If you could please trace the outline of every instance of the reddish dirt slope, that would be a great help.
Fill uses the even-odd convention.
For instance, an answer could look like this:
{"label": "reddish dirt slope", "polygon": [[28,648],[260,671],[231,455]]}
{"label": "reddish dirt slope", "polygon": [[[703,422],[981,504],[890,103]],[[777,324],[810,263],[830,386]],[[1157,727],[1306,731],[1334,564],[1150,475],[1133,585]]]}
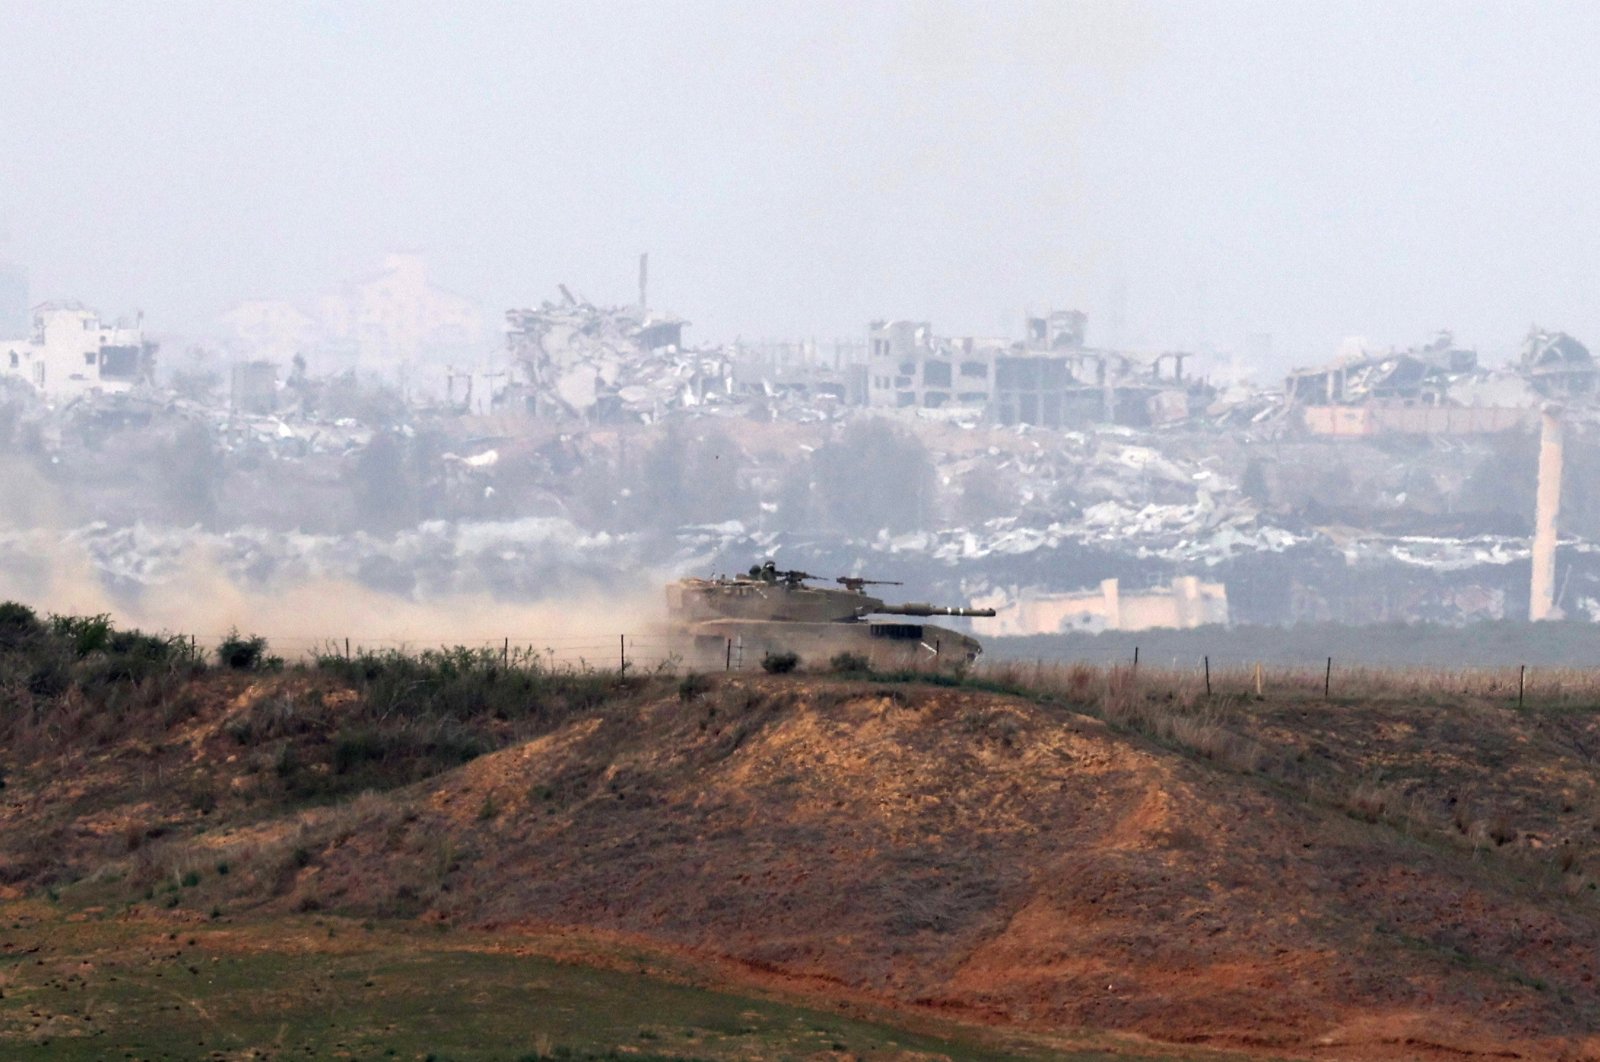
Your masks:
{"label": "reddish dirt slope", "polygon": [[[1496,1057],[1600,1059],[1600,910],[1580,865],[1568,871],[1517,842],[1477,851],[1468,833],[1409,820],[1363,821],[1322,796],[1329,770],[1358,780],[1400,766],[1554,838],[1555,815],[1575,831],[1587,814],[1588,760],[1543,739],[1516,713],[1351,705],[1310,718],[1294,703],[1239,721],[1276,761],[1318,770],[1243,773],[1066,710],[971,690],[802,678],[730,679],[692,697],[632,695],[419,784],[318,809],[286,812],[285,762],[312,764],[301,776],[329,778],[331,734],[356,695],[324,675],[201,679],[188,710],[99,730],[76,745],[35,734],[36,757],[11,747],[0,807],[0,885],[11,894],[77,881],[153,908],[190,869],[205,873],[169,917],[317,909],[629,940],[734,966],[746,977],[823,997],[863,998],[1040,1030],[1097,1029],[1281,1056],[1351,1059]],[[1449,807],[1443,788],[1418,807]]]}
{"label": "reddish dirt slope", "polygon": [[[969,691],[762,680],[731,683],[695,701],[661,700],[637,712],[587,722],[477,760],[423,788],[402,831],[451,838],[450,862],[423,901],[441,917],[473,923],[558,925],[627,933],[794,980],[1031,1027],[1098,1027],[1172,1041],[1333,1058],[1600,1057],[1600,999],[1594,981],[1600,922],[1593,904],[1529,886],[1504,867],[1440,839],[1418,839],[1301,798],[1278,784],[1199,762],[1067,712]],[[283,903],[312,890],[327,905],[382,908],[396,874],[381,871],[419,850],[392,830],[355,832],[321,852]]]}

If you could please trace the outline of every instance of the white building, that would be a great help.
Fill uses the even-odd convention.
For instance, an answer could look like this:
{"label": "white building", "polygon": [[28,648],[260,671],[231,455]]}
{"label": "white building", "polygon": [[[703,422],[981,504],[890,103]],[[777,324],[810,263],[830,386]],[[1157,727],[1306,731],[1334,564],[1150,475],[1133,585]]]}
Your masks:
{"label": "white building", "polygon": [[75,303],[47,303],[34,308],[32,316],[32,334],[24,339],[0,340],[0,372],[23,379],[52,399],[71,399],[92,391],[122,392],[151,379],[157,345],[145,339],[140,324],[106,324],[95,312]]}

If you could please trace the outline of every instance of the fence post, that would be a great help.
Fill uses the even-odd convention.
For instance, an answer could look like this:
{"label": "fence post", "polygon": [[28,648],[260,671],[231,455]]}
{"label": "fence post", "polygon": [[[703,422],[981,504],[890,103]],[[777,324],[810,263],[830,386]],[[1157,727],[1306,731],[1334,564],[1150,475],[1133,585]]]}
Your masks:
{"label": "fence post", "polygon": [[1327,659],[1325,674],[1325,687],[1324,694],[1326,699],[1331,698],[1331,669],[1333,660],[1331,656]]}
{"label": "fence post", "polygon": [[1519,681],[1518,704],[1519,710],[1523,708],[1524,704],[1525,682],[1526,665],[1519,665]]}
{"label": "fence post", "polygon": [[502,658],[504,667],[509,668],[509,639],[507,636],[504,640],[503,645]]}
{"label": "fence post", "polygon": [[1205,679],[1206,693],[1208,697],[1212,694],[1212,690],[1209,663],[1209,655],[1203,657]]}
{"label": "fence post", "polygon": [[625,677],[626,666],[625,635],[619,635],[619,677]]}
{"label": "fence post", "polygon": [[733,640],[730,636],[726,641],[725,671],[731,671],[731,667],[733,646]]}
{"label": "fence post", "polygon": [[1263,697],[1263,679],[1262,664],[1258,661],[1255,666],[1255,686],[1258,699]]}
{"label": "fence post", "polygon": [[1133,664],[1134,668],[1137,668],[1139,663],[1139,646],[1135,644],[1133,651]]}

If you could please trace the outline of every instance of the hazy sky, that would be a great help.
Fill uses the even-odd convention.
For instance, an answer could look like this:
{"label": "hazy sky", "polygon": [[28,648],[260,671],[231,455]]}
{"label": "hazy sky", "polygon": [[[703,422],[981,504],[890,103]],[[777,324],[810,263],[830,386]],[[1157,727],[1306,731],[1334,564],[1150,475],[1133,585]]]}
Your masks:
{"label": "hazy sky", "polygon": [[7,56],[0,98],[0,256],[28,267],[35,299],[77,297],[110,312],[141,307],[152,330],[197,331],[242,298],[309,295],[371,268],[388,249],[425,250],[439,283],[480,300],[491,314],[552,296],[559,280],[597,301],[631,301],[638,251],[651,252],[653,300],[694,320],[691,338],[860,334],[870,317],[928,317],[942,333],[1018,334],[1024,309],[1079,307],[1089,312],[1091,342],[1238,348],[1248,332],[1271,332],[1278,362],[1321,361],[1349,333],[1403,346],[1446,325],[1491,356],[1513,349],[1531,322],[1571,331],[1600,349],[1600,105],[1600,5],[1537,3],[705,3],[79,3],[0,0],[0,38]]}

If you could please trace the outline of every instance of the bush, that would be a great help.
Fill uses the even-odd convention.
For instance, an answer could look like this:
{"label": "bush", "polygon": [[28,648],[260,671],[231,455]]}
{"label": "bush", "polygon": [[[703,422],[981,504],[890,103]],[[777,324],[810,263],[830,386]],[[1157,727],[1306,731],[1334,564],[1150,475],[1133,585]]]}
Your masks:
{"label": "bush", "polygon": [[56,653],[39,654],[26,671],[25,684],[30,693],[40,698],[55,698],[66,692],[73,684],[72,670],[68,661]]}
{"label": "bush", "polygon": [[763,656],[762,667],[768,674],[784,674],[794,671],[801,661],[797,653],[792,652],[774,653],[768,652]]}
{"label": "bush", "polygon": [[18,648],[37,640],[44,632],[44,627],[32,609],[18,602],[0,602],[0,648]]}
{"label": "bush", "polygon": [[847,652],[841,652],[832,657],[830,661],[830,669],[835,673],[851,675],[862,675],[871,673],[871,663],[864,655]]}
{"label": "bush", "polygon": [[224,667],[234,670],[250,671],[262,669],[269,662],[266,656],[267,642],[263,636],[243,637],[234,627],[218,646],[217,653],[219,661]]}
{"label": "bush", "polygon": [[104,659],[98,668],[99,677],[109,681],[142,681],[155,675],[172,671],[180,664],[195,665],[187,640],[178,636],[167,637],[147,634],[136,630],[124,631],[110,631],[102,646]]}
{"label": "bush", "polygon": [[696,672],[689,672],[680,681],[678,685],[678,695],[681,700],[687,702],[697,699],[710,689],[711,684],[709,679],[704,675]]}
{"label": "bush", "polygon": [[317,657],[317,667],[354,685],[372,711],[398,719],[469,719],[485,717],[536,722],[552,721],[603,704],[621,685],[615,675],[603,672],[554,670],[542,665],[533,654],[512,653],[508,667],[499,649],[453,647],[412,654],[399,651],[360,652],[348,659],[330,652]]}
{"label": "bush", "polygon": [[107,648],[112,636],[112,627],[109,615],[99,614],[94,616],[82,617],[54,615],[50,617],[49,626],[53,635],[68,642],[74,655],[81,658]]}

